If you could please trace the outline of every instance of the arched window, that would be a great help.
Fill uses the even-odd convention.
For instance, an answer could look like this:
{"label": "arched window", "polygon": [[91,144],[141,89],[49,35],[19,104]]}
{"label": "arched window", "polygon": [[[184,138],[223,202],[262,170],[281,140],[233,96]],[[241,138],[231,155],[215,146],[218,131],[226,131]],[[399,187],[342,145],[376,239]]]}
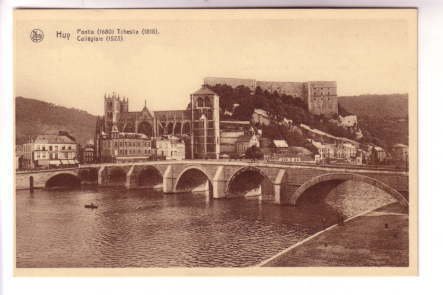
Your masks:
{"label": "arched window", "polygon": [[182,130],[182,134],[189,134],[190,132],[190,123],[188,122],[184,122],[183,125]]}
{"label": "arched window", "polygon": [[206,107],[210,107],[211,105],[210,98],[209,97],[205,97],[204,102],[204,106]]}

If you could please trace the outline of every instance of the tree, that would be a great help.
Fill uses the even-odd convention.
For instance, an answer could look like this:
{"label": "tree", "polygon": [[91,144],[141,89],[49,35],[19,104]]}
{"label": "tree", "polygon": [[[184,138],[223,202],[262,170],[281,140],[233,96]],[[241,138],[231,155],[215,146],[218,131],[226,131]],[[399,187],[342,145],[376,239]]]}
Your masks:
{"label": "tree", "polygon": [[249,159],[263,159],[264,157],[264,155],[260,148],[255,145],[250,147],[245,151],[245,157]]}

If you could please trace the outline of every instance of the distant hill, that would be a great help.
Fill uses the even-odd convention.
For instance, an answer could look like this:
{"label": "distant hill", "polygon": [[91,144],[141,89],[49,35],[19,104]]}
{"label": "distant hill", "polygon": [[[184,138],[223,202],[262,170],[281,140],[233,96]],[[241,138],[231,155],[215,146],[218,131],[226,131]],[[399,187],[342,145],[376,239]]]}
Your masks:
{"label": "distant hill", "polygon": [[66,131],[76,138],[77,142],[83,145],[90,139],[93,139],[95,130],[96,117],[84,111],[72,108],[67,108],[38,100],[20,97],[16,97],[15,105],[16,107],[16,143],[21,144],[27,141],[30,135],[33,137],[39,134],[48,133],[56,133],[61,130]]}
{"label": "distant hill", "polygon": [[398,94],[378,95],[366,94],[368,95],[350,96],[342,96],[338,98],[339,104],[346,109],[346,110],[359,116],[369,116],[373,118],[408,118],[408,94]]}
{"label": "distant hill", "polygon": [[388,95],[365,95],[341,97],[338,99],[340,106],[347,110],[348,112],[356,114],[358,117],[359,125],[363,131],[366,141],[370,142],[374,142],[379,145],[388,148],[397,143],[408,144],[408,94],[390,94]]}

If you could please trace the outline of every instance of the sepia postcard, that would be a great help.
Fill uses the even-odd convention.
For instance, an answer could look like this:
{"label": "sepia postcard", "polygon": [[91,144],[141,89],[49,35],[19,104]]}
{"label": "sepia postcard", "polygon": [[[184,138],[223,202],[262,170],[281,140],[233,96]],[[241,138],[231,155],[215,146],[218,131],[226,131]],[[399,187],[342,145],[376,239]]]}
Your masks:
{"label": "sepia postcard", "polygon": [[14,16],[15,183],[15,276],[33,276],[288,275],[417,275],[417,9],[286,9],[15,9]]}

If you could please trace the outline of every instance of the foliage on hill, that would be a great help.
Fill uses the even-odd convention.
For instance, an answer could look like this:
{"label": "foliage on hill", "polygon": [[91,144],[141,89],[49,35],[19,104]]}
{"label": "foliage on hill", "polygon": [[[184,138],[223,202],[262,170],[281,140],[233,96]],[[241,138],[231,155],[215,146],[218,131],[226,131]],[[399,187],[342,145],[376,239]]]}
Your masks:
{"label": "foliage on hill", "polygon": [[81,144],[85,144],[90,139],[94,137],[96,117],[84,111],[72,108],[67,108],[34,99],[20,97],[16,97],[15,105],[16,107],[16,143],[19,144],[26,142],[31,137],[44,133],[56,133],[59,131],[66,131],[76,138],[76,141]]}
{"label": "foliage on hill", "polygon": [[371,142],[384,147],[390,147],[397,143],[408,144],[408,94],[391,94],[389,95],[366,95],[339,97],[339,103],[347,110],[357,115],[359,123],[364,135],[363,142]]}
{"label": "foliage on hill", "polygon": [[408,118],[399,119],[391,118],[375,119],[371,117],[363,116],[359,118],[359,124],[362,128],[364,137],[362,139],[363,142],[370,142],[386,148],[391,148],[394,144],[400,143],[408,145]]}
{"label": "foliage on hill", "polygon": [[[209,87],[220,96],[221,119],[250,120],[254,109],[259,108],[268,111],[273,119],[271,126],[264,127],[264,136],[276,139],[285,139],[289,145],[303,146],[314,152],[314,147],[307,143],[303,135],[289,128],[276,124],[284,118],[292,120],[295,125],[303,123],[338,137],[354,139],[354,135],[347,129],[338,126],[324,117],[311,114],[307,109],[305,104],[300,98],[275,92],[271,93],[258,87],[252,92],[248,87],[240,86],[234,88],[229,85],[217,85]],[[359,125],[364,135],[362,142],[376,144],[389,149],[394,143],[408,143],[407,112],[407,95],[394,94],[392,95],[366,95],[343,97],[339,97],[339,114],[343,116],[353,114],[358,116]],[[225,110],[232,112],[232,117],[224,114]]]}
{"label": "foliage on hill", "polygon": [[260,148],[254,145],[254,146],[248,148],[245,152],[245,157],[248,159],[263,159],[264,157],[264,155]]}
{"label": "foliage on hill", "polygon": [[[249,120],[255,108],[259,108],[268,111],[273,120],[271,125],[264,128],[264,136],[274,139],[284,139],[291,145],[303,146],[313,151],[315,148],[306,142],[306,140],[302,135],[287,127],[276,124],[284,118],[292,120],[295,125],[302,123],[306,124],[312,127],[340,137],[355,138],[347,129],[339,127],[322,116],[317,116],[309,113],[304,102],[299,98],[284,94],[281,95],[276,92],[271,93],[266,90],[264,91],[258,87],[253,91],[246,87],[240,86],[233,88],[231,86],[218,84],[218,85],[209,87],[219,95],[221,109],[231,111],[233,115],[228,117],[222,112],[222,119]],[[240,106],[234,107],[235,103]],[[341,111],[346,113],[346,110]]]}
{"label": "foliage on hill", "polygon": [[379,95],[365,94],[367,95],[351,96],[343,96],[338,98],[339,104],[349,112],[356,114],[360,117],[370,117],[375,119],[394,118],[408,118],[408,94],[397,94]]}
{"label": "foliage on hill", "polygon": [[[310,114],[305,111],[304,103],[298,98],[288,95],[279,95],[277,92],[271,93],[266,90],[264,91],[258,86],[255,91],[251,91],[248,87],[240,86],[233,88],[230,86],[217,84],[217,85],[209,87],[220,96],[220,106],[222,110],[233,111],[233,115],[228,119],[245,120],[249,120],[255,108],[259,108],[268,111],[271,115],[275,115],[277,120],[280,120],[284,117],[293,119],[295,124],[308,120]],[[234,109],[234,104],[240,104],[237,108]],[[222,112],[222,118],[226,119],[225,115]]]}

